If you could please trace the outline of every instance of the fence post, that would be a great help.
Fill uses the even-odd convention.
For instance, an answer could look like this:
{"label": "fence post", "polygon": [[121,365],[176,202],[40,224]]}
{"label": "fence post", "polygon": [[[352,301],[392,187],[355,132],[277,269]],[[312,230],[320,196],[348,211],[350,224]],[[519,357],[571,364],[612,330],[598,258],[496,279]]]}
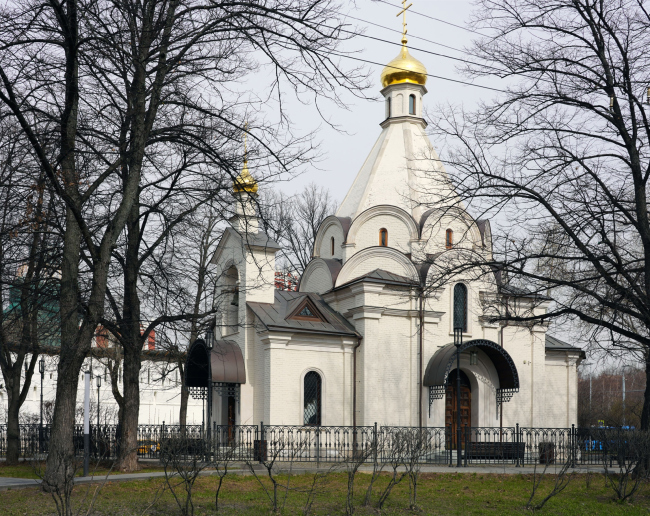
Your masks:
{"label": "fence post", "polygon": [[575,424],[572,424],[571,433],[571,467],[574,468],[576,467],[576,455],[577,437],[575,428]]}
{"label": "fence post", "polygon": [[516,423],[515,434],[515,447],[516,467],[519,467],[519,452],[518,454],[519,448],[519,423]]}
{"label": "fence post", "polygon": [[449,426],[449,436],[448,440],[449,458],[449,467],[452,467],[453,463],[452,453],[453,443],[453,432],[452,423],[450,423]]}
{"label": "fence post", "polygon": [[469,448],[469,443],[470,441],[468,437],[468,426],[466,423],[465,428],[465,440],[464,461],[464,467],[467,467],[467,463],[468,461],[467,457]]}
{"label": "fence post", "polygon": [[320,427],[316,427],[316,454],[317,470],[320,466]]}
{"label": "fence post", "polygon": [[258,452],[259,458],[259,462],[262,463],[263,461],[263,455],[266,450],[265,447],[265,433],[263,421],[261,421],[260,424],[260,439],[258,442],[259,449]]}
{"label": "fence post", "polygon": [[85,385],[84,396],[84,414],[83,437],[84,454],[83,459],[83,474],[86,478],[89,474],[90,446],[90,426],[89,422],[90,398],[90,377],[91,373],[88,369],[84,374],[84,381]]}
{"label": "fence post", "polygon": [[376,466],[378,462],[378,431],[377,422],[374,423],[373,445],[374,449],[373,451],[374,465]]}

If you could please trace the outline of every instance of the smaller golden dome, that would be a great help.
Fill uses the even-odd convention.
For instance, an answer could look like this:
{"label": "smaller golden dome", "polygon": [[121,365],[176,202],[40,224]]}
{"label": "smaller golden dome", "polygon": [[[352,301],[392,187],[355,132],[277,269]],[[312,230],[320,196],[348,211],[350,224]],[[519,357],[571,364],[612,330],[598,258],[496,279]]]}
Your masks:
{"label": "smaller golden dome", "polygon": [[423,64],[418,60],[412,57],[409,53],[405,43],[405,39],[402,40],[403,45],[398,56],[388,63],[381,73],[381,82],[383,87],[400,83],[410,83],[424,85],[427,79],[427,71]]}
{"label": "smaller golden dome", "polygon": [[246,192],[251,193],[257,193],[258,189],[258,185],[257,183],[250,173],[247,164],[247,160],[244,161],[244,166],[241,173],[239,175],[233,182],[233,192],[236,193]]}

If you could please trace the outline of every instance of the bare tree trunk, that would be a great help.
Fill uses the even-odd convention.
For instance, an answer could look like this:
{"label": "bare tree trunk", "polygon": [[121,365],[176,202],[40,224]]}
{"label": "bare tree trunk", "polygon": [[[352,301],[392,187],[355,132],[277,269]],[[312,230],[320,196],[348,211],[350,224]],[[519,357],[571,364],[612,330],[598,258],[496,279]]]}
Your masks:
{"label": "bare tree trunk", "polygon": [[644,394],[644,401],[641,416],[641,430],[646,431],[650,429],[650,353],[646,353],[645,368],[646,384]]}
{"label": "bare tree trunk", "polygon": [[138,469],[137,445],[137,435],[140,400],[139,380],[141,363],[141,354],[140,349],[135,349],[130,346],[124,349],[123,390],[123,407],[122,418],[120,422],[122,432],[119,462],[121,471],[134,471]]}
{"label": "bare tree trunk", "polygon": [[185,385],[184,374],[184,364],[179,360],[178,367],[179,371],[181,380],[181,396],[180,401],[179,422],[181,429],[184,430],[186,426],[187,422],[187,413],[188,407],[189,391]]}
{"label": "bare tree trunk", "polygon": [[38,355],[33,355],[26,374],[25,380],[21,390],[21,374],[25,358],[23,353],[19,353],[12,365],[5,363],[3,369],[3,375],[7,383],[8,402],[7,421],[7,442],[6,463],[9,465],[14,465],[18,463],[20,455],[20,423],[19,419],[20,409],[24,402],[31,383],[34,368]]}
{"label": "bare tree trunk", "polygon": [[20,453],[20,436],[19,413],[20,404],[19,403],[17,393],[18,389],[14,386],[11,390],[16,394],[9,394],[9,400],[7,418],[7,440],[6,463],[8,465],[14,465],[18,464]]}
{"label": "bare tree trunk", "polygon": [[137,287],[140,268],[140,261],[139,250],[141,237],[139,219],[139,206],[136,202],[131,210],[127,224],[127,245],[124,269],[124,312],[122,318],[121,338],[124,351],[123,370],[123,418],[120,422],[122,431],[121,446],[119,461],[121,471],[133,471],[138,469],[137,448],[137,432],[140,400],[139,381],[143,342],[149,336],[141,334],[141,308]]}
{"label": "bare tree trunk", "polygon": [[[75,419],[78,379],[78,375],[83,363],[84,357],[83,352],[67,349],[65,355],[63,348],[59,364],[54,411],[49,442],[50,453],[47,458],[45,475],[43,479],[43,488],[47,491],[64,484],[75,475],[74,459],[75,455],[74,448],[73,435]],[[52,453],[53,449],[57,453]]]}
{"label": "bare tree trunk", "polygon": [[81,235],[78,224],[69,206],[66,210],[66,228],[62,261],[60,306],[61,318],[61,347],[58,371],[52,429],[49,442],[49,449],[57,452],[48,454],[45,475],[43,481],[44,486],[63,486],[67,478],[75,475],[72,466],[74,459],[73,430],[75,422],[75,413],[77,394],[78,378],[86,353],[90,348],[92,332],[80,330],[78,324],[78,281]]}

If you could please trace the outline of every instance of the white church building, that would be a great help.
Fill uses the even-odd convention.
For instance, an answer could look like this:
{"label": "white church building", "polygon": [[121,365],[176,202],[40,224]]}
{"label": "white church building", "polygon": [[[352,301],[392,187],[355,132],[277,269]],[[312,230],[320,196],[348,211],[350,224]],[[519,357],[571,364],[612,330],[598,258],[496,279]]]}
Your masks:
{"label": "white church building", "polygon": [[[191,389],[206,388],[210,369],[214,391],[211,420],[217,424],[321,425],[325,426],[378,425],[441,427],[457,424],[457,375],[461,376],[461,424],[476,427],[520,426],[531,427],[569,427],[577,422],[577,368],[585,352],[546,334],[548,327],[495,323],[486,318],[484,299],[514,298],[521,306],[531,302],[531,297],[502,283],[498,273],[459,277],[442,288],[425,289],[436,263],[449,252],[462,257],[463,250],[490,256],[492,247],[490,222],[475,219],[463,209],[444,210],[430,209],[438,198],[453,196],[453,188],[426,133],[422,113],[427,75],[424,66],[409,54],[405,39],[400,53],[381,73],[385,110],[380,133],[337,212],[324,220],[319,229],[311,260],[295,292],[274,289],[275,256],[280,247],[259,229],[254,200],[258,187],[246,164],[233,189],[238,208],[219,244],[212,263],[222,277],[221,296],[224,301],[208,366],[208,351],[201,340],[189,351],[186,380]],[[463,327],[459,374],[457,370],[453,325]],[[536,299],[536,310],[543,310],[551,300]]]}

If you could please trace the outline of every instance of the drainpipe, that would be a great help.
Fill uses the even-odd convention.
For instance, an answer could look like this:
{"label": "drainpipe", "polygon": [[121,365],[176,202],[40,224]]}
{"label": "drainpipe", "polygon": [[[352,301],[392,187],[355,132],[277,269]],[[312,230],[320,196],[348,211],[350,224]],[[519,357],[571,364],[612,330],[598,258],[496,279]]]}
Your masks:
{"label": "drainpipe", "polygon": [[354,429],[357,425],[356,418],[356,410],[357,372],[357,350],[361,344],[363,337],[359,336],[358,339],[358,343],[354,346],[353,351],[353,389],[352,393],[353,401],[353,416],[352,420]]}
{"label": "drainpipe", "polygon": [[419,426],[421,429],[423,425],[422,416],[422,394],[423,388],[422,384],[423,378],[423,351],[424,329],[424,288],[419,288],[419,305],[420,303],[419,312],[419,369],[418,392],[418,414]]}
{"label": "drainpipe", "polygon": [[[508,314],[508,308],[506,302],[506,319],[505,324],[501,326],[500,330],[499,343],[503,349],[504,346],[503,341],[503,331],[505,327],[509,325],[509,322],[507,318]],[[503,435],[503,401],[499,404],[500,418],[500,438],[502,441]]]}

